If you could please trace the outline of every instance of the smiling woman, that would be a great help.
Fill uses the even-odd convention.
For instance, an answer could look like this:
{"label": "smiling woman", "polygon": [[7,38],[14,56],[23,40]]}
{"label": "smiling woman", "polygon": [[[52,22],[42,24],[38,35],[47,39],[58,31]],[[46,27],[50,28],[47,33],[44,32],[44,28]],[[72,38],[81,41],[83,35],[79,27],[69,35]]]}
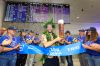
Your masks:
{"label": "smiling woman", "polygon": [[91,27],[87,30],[86,37],[86,43],[84,44],[83,45],[84,48],[86,48],[87,58],[89,66],[100,66],[100,60],[97,59],[100,59],[100,52],[97,51],[100,51],[100,49],[98,49],[100,46],[100,36],[98,36],[98,33],[95,27]]}

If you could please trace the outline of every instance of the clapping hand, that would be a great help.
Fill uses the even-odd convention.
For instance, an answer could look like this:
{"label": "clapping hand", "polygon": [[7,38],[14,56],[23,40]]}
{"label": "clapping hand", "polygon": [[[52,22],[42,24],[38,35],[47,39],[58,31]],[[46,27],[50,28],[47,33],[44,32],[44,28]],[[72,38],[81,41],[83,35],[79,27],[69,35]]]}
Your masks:
{"label": "clapping hand", "polygon": [[3,46],[6,46],[11,44],[12,40],[12,36],[8,36],[11,37],[9,39],[5,39],[2,43]]}

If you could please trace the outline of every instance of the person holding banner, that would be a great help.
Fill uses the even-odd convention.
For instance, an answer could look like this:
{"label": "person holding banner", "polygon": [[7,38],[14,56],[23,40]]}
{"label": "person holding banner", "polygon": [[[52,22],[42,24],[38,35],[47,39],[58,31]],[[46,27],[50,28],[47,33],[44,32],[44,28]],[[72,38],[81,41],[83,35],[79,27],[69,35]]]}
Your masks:
{"label": "person holding banner", "polygon": [[[17,57],[16,66],[25,66],[26,61],[27,57],[27,54],[21,54],[17,53]],[[23,43],[27,44],[26,43],[26,33],[27,35],[26,31],[28,30],[22,29],[20,32],[20,34],[17,38],[20,44]]]}
{"label": "person holding banner", "polygon": [[[55,24],[53,23],[53,19],[49,20],[49,21],[45,23],[44,28],[47,30],[45,31],[44,31],[42,36],[41,39],[41,43],[42,43],[44,47],[48,47],[58,45],[56,42],[62,40],[62,38],[58,37],[57,39],[57,35],[53,32],[54,27],[55,29]],[[59,66],[59,60],[57,56],[44,56],[46,55],[43,56],[44,60],[43,66]]]}
{"label": "person holding banner", "polygon": [[0,45],[0,53],[1,53],[13,50],[17,48],[18,46],[18,45],[13,48],[8,48]]}
{"label": "person holding banner", "polygon": [[[34,45],[34,40],[35,36],[34,35],[34,31],[30,30],[29,34],[26,36],[26,43],[30,45]],[[28,53],[26,65],[29,66],[34,66],[35,62],[36,62],[35,59],[35,55],[29,54]]]}
{"label": "person holding banner", "polygon": [[[13,48],[9,48],[1,46],[0,47],[0,53],[3,52],[9,51],[15,49]],[[0,30],[0,38],[6,34],[7,30],[6,28],[1,27]]]}
{"label": "person holding banner", "polygon": [[34,42],[33,41],[34,45],[40,46],[38,45],[42,42],[41,41],[39,37],[39,33],[37,32],[35,33]]}
{"label": "person holding banner", "polygon": [[95,44],[96,44],[100,45],[100,36],[98,36],[98,33],[95,27],[91,27],[87,30],[86,37],[86,43],[83,44],[83,47],[86,48],[87,58],[89,66],[100,66],[100,52],[96,52],[98,51],[95,51],[99,49],[95,48]]}
{"label": "person holding banner", "polygon": [[[73,36],[72,38],[70,31],[66,31],[65,34],[65,44],[69,45],[72,44],[73,40]],[[68,66],[73,66],[73,64],[72,55],[68,56],[66,56],[67,62],[68,62]]]}
{"label": "person holding banner", "polygon": [[34,32],[32,30],[29,32],[30,33],[26,35],[26,42],[30,45],[32,45],[34,40]]}
{"label": "person holding banner", "polygon": [[[86,38],[85,34],[85,30],[84,29],[80,29],[79,31],[79,35],[77,37],[77,41],[80,42],[84,43]],[[88,66],[88,64],[86,58],[86,54],[85,53],[81,53],[80,55],[79,53],[79,57],[80,65],[83,66]]]}
{"label": "person holding banner", "polygon": [[86,39],[85,35],[85,31],[86,30],[82,29],[80,30],[79,31],[79,35],[77,37],[78,42],[80,42],[84,43],[85,41],[85,37]]}
{"label": "person holding banner", "polygon": [[5,47],[6,48],[2,50],[6,52],[4,52],[0,53],[0,66],[15,66],[17,57],[17,50],[19,47],[19,46],[16,36],[15,38],[15,34],[17,29],[15,26],[10,26],[7,30],[7,34],[1,37],[0,40],[0,45]]}

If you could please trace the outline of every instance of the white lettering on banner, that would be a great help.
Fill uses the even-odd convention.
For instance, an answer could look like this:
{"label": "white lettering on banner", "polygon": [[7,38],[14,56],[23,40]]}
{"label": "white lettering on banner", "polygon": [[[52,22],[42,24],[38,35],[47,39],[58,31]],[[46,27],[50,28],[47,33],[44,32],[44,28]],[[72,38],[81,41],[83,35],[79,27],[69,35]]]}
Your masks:
{"label": "white lettering on banner", "polygon": [[34,49],[32,46],[28,46],[28,50],[29,49],[35,50]]}
{"label": "white lettering on banner", "polygon": [[33,46],[28,46],[28,49],[30,49],[37,52],[38,53],[42,53],[41,49],[39,49]]}
{"label": "white lettering on banner", "polygon": [[48,55],[52,55],[50,56],[55,55],[61,55],[63,53],[59,50],[61,49],[54,48],[50,48]]}
{"label": "white lettering on banner", "polygon": [[68,52],[72,52],[71,51],[80,49],[80,46],[77,46],[68,48],[67,47],[68,51]]}
{"label": "white lettering on banner", "polygon": [[23,49],[24,45],[22,45],[21,44],[20,49],[19,51],[23,51]]}

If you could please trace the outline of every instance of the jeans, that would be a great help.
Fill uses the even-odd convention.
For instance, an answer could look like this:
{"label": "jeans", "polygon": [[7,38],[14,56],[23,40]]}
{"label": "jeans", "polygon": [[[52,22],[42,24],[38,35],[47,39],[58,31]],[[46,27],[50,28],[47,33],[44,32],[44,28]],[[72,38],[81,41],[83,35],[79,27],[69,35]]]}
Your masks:
{"label": "jeans", "polygon": [[79,54],[79,56],[80,66],[88,66],[88,63],[86,57],[86,53],[83,53]]}
{"label": "jeans", "polygon": [[87,58],[89,66],[100,66],[100,56],[92,56],[87,54]]}
{"label": "jeans", "polygon": [[61,63],[65,64],[65,59],[63,58],[66,58],[68,66],[73,66],[73,64],[72,55],[68,56],[65,56],[67,57],[63,56],[59,57],[61,58]]}
{"label": "jeans", "polygon": [[6,55],[2,55],[1,53],[0,58],[0,66],[15,66],[16,62],[17,56],[16,54]]}
{"label": "jeans", "polygon": [[68,56],[66,56],[66,61],[67,59],[68,66],[73,66],[73,64],[72,55]]}

